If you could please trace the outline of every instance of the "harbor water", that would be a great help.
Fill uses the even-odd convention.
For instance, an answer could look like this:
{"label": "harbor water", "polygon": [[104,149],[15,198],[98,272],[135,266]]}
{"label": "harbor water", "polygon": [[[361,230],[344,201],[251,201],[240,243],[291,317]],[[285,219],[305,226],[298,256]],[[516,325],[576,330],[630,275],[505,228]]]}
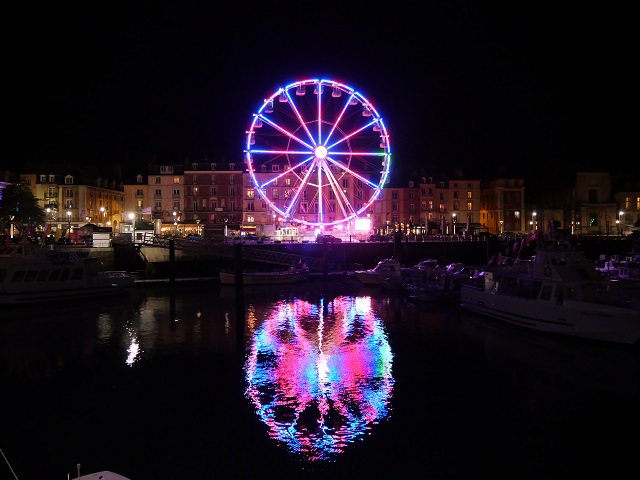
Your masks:
{"label": "harbor water", "polygon": [[64,480],[107,469],[136,480],[242,478],[360,478],[411,474],[425,479],[512,478],[516,479],[631,478],[638,474],[636,462],[640,424],[640,357],[637,348],[618,347],[558,339],[500,327],[450,305],[410,304],[399,293],[363,287],[349,279],[315,279],[296,286],[245,287],[242,292],[212,283],[137,286],[129,296],[33,308],[5,309],[0,317],[0,449],[0,478]]}

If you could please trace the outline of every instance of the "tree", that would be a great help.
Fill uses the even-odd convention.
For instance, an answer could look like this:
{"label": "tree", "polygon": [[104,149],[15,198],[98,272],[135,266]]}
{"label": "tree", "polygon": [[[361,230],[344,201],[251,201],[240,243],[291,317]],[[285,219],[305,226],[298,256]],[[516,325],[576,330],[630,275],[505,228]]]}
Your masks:
{"label": "tree", "polygon": [[13,223],[21,226],[28,225],[33,227],[43,224],[45,219],[45,213],[42,207],[38,204],[38,200],[28,188],[19,184],[8,184],[0,193],[0,222],[6,225]]}

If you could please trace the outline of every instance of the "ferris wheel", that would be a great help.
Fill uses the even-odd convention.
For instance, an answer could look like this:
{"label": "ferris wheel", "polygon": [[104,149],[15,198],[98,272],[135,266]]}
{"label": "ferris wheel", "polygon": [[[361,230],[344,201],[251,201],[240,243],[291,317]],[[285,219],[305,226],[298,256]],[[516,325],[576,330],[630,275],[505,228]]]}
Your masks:
{"label": "ferris wheel", "polygon": [[349,86],[330,80],[311,79],[296,82],[279,89],[264,101],[260,109],[253,115],[250,128],[246,133],[244,156],[246,165],[259,199],[265,202],[270,210],[282,220],[314,227],[332,226],[342,224],[367,214],[370,206],[379,196],[390,173],[391,152],[388,132],[382,119],[369,100]]}

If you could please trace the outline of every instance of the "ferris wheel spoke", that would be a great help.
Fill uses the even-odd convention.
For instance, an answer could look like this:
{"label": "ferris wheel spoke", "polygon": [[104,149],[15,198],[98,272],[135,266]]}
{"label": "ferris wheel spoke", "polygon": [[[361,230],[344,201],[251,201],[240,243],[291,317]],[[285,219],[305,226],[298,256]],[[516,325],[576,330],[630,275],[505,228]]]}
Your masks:
{"label": "ferris wheel spoke", "polygon": [[[340,206],[343,214],[347,215],[356,211],[351,209],[350,213],[345,209],[343,203],[349,203],[348,200],[341,187],[338,180],[333,173],[327,163],[323,164],[323,169],[327,178],[330,187],[334,194],[336,201]],[[331,200],[327,198],[328,203]]]}
{"label": "ferris wheel spoke", "polygon": [[333,123],[333,125],[324,143],[328,143],[335,130],[337,129],[342,120],[347,109],[351,103],[355,95],[350,95],[344,103],[342,110]]}
{"label": "ferris wheel spoke", "polygon": [[357,134],[363,131],[369,127],[373,126],[373,125],[377,122],[373,121],[364,125],[360,128],[345,136],[334,143],[330,145],[326,146],[328,150],[332,150],[335,146],[351,138]]}
{"label": "ferris wheel spoke", "polygon": [[343,170],[347,173],[360,180],[364,182],[369,186],[374,188],[378,186],[378,183],[372,181],[361,175],[357,172],[348,168],[345,164],[334,160],[329,157],[328,156],[326,160],[330,162]]}
{"label": "ferris wheel spoke", "polygon": [[[306,153],[313,150],[314,146],[309,144],[295,135],[284,127],[283,127],[276,123],[272,121],[267,117],[261,114],[260,117],[263,121],[263,122],[269,125],[283,134],[288,137],[309,149]],[[310,139],[313,141],[313,138]]]}
{"label": "ferris wheel spoke", "polygon": [[314,169],[310,168],[305,172],[304,176],[301,180],[301,185],[296,189],[293,197],[290,201],[290,205],[287,210],[287,213],[289,213],[293,210],[294,212],[298,205],[300,197],[303,191],[303,187],[307,185],[309,177]]}
{"label": "ferris wheel spoke", "polygon": [[[295,102],[293,98],[286,91],[286,96],[289,102],[287,102],[290,106],[292,110],[300,125],[306,133],[308,137],[315,147],[317,143],[308,128],[304,118],[297,107]],[[310,148],[313,149],[313,147]]]}

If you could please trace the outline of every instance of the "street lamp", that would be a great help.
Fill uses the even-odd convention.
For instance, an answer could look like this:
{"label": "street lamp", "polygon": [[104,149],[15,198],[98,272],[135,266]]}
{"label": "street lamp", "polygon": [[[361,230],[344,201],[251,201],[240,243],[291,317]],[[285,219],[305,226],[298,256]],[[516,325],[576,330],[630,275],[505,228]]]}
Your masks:
{"label": "street lamp", "polygon": [[68,220],[68,231],[67,236],[70,240],[71,232],[71,213],[72,212],[68,211],[66,213]]}
{"label": "street lamp", "polygon": [[534,211],[532,213],[532,219],[530,223],[532,227],[532,230],[535,230],[536,222],[535,220],[537,213],[538,212]]}
{"label": "street lamp", "polygon": [[622,235],[624,227],[623,226],[621,223],[622,223],[622,218],[624,214],[624,211],[620,211],[616,222],[619,229],[619,234]]}
{"label": "street lamp", "polygon": [[135,219],[135,214],[131,212],[131,213],[128,214],[128,217],[131,223],[132,227],[132,237],[134,244],[135,242],[135,224],[134,217]]}
{"label": "street lamp", "polygon": [[455,236],[456,230],[456,226],[457,214],[455,213],[452,214],[453,224],[453,232],[452,232]]}

